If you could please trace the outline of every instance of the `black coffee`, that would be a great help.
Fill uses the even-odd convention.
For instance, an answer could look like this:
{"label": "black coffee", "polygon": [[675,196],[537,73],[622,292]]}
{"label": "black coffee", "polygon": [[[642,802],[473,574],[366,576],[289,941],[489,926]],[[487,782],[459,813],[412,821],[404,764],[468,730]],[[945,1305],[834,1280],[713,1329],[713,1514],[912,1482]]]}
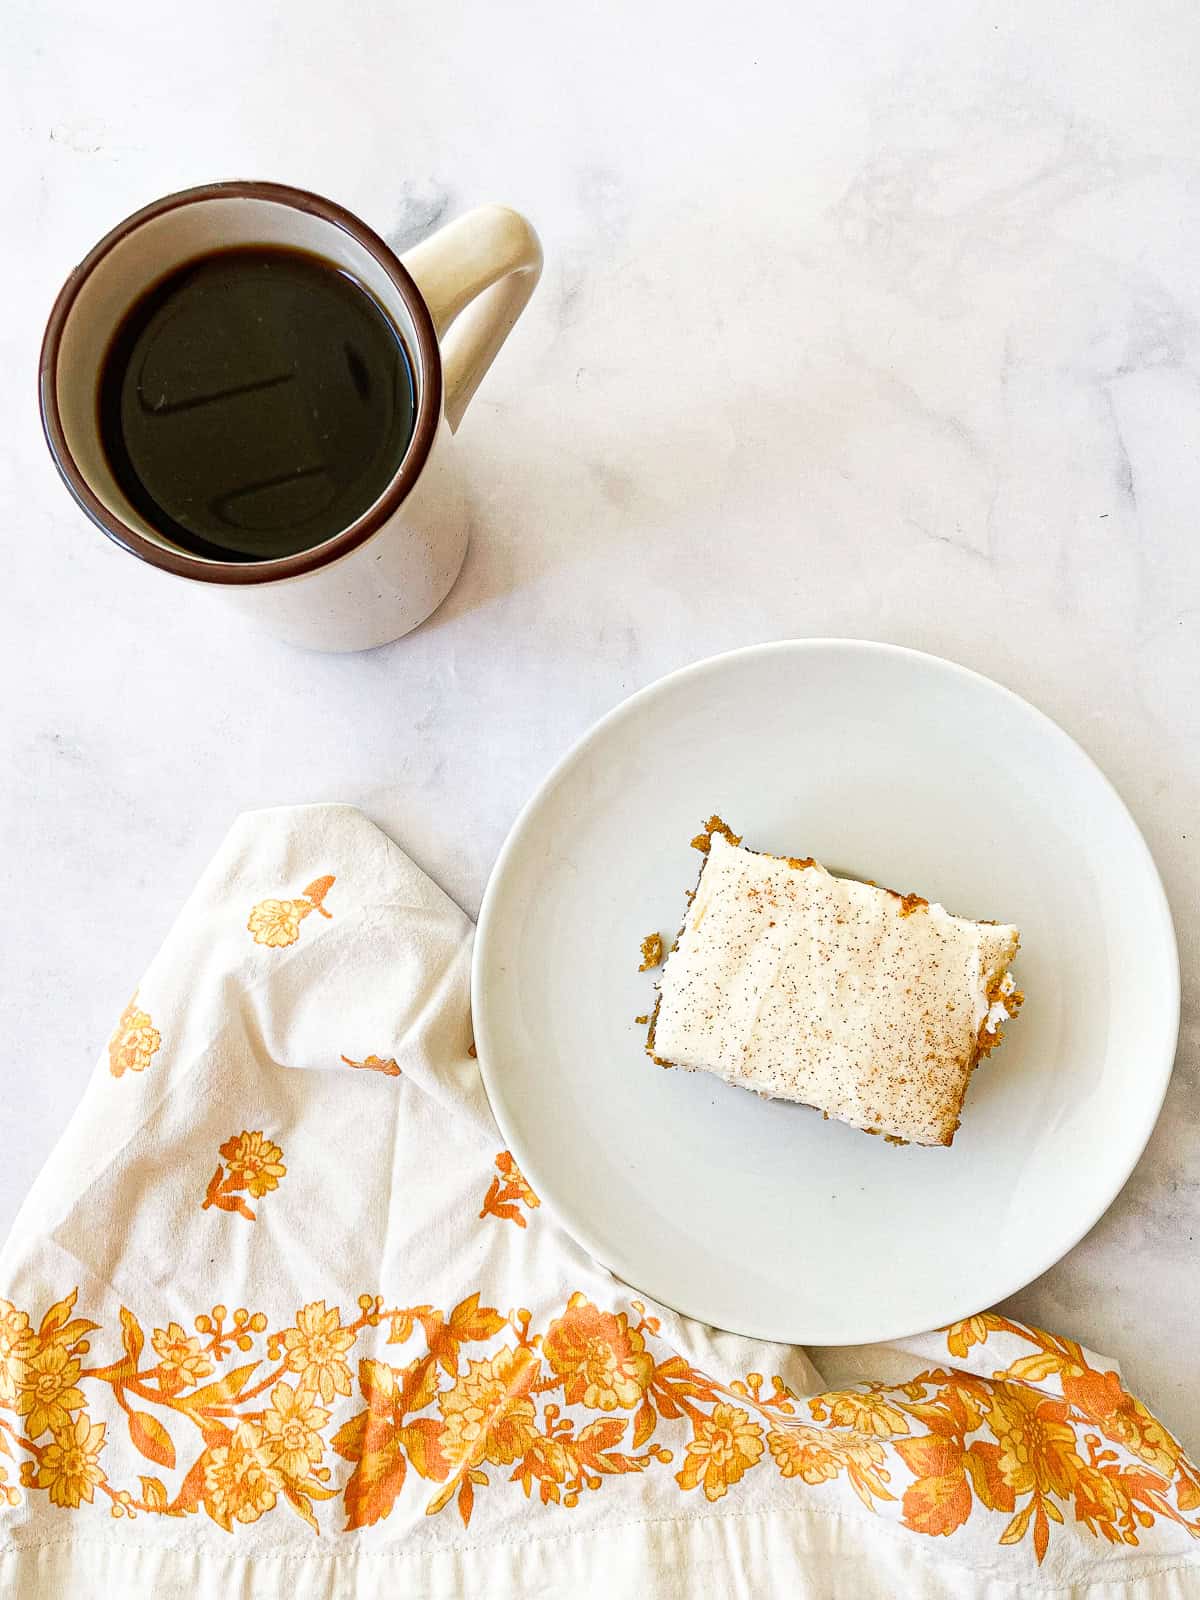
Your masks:
{"label": "black coffee", "polygon": [[347,527],[373,503],[396,473],[412,435],[415,402],[412,369],[397,330],[375,300],[351,277],[317,256],[283,247],[253,246],[223,250],[187,263],[151,287],[128,311],[103,362],[98,398],[101,441],[115,478],[130,502],[154,529],[190,552],[227,561],[269,560],[309,549]]}

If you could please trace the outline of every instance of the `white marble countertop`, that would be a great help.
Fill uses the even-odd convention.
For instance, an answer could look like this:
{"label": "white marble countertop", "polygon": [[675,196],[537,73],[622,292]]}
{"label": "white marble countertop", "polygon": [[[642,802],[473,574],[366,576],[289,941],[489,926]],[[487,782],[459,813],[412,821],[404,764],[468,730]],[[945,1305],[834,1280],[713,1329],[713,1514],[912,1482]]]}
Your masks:
{"label": "white marble countertop", "polygon": [[[1195,1235],[1200,1228],[1200,1053],[1197,1048],[1200,551],[1199,25],[1182,0],[1125,0],[1082,14],[1061,0],[966,8],[949,0],[818,0],[807,6],[460,4],[209,4],[199,14],[134,0],[115,8],[53,0],[5,18],[9,86],[0,109],[7,232],[0,268],[0,507],[3,529],[0,1084],[0,1233],[67,1118],[131,987],[236,812],[268,804],[336,798],[361,804],[471,911],[514,812],[567,743],[625,694],[694,657],[788,635],[867,635],[943,653],[1000,679],[1056,717],[1111,775],[1147,835],[1173,900],[1186,982],[1183,1044],[1163,1118],[1126,1192],[1076,1251],[1012,1302],[1016,1312],[1120,1357],[1131,1382],[1195,1452],[1200,1446]],[[544,235],[544,283],[459,434],[478,513],[465,575],[434,621],[399,644],[357,658],[304,655],[244,631],[212,599],[117,552],[74,511],[39,435],[34,382],[40,329],[64,273],[113,222],[162,191],[247,175],[291,181],[339,198],[400,246],[473,202],[497,199],[524,209]]]}

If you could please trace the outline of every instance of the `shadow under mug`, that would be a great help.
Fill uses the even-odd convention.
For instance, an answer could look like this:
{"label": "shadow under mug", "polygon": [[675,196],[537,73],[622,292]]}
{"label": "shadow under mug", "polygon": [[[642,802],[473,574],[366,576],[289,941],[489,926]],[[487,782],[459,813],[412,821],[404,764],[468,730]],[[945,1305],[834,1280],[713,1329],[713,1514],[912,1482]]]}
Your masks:
{"label": "shadow under mug", "polygon": [[[399,259],[375,233],[343,207],[306,191],[265,182],[232,182],[194,188],[160,199],[127,218],[102,239],[69,277],[52,309],[40,356],[40,408],[47,443],[69,491],[94,523],[125,550],[177,577],[221,587],[224,596],[265,629],[290,643],[327,651],[362,650],[402,636],[430,615],[450,591],[465,558],[468,528],[466,497],[448,458],[450,441],[474,392],[534,290],[541,270],[541,247],[532,226],[514,210],[485,205],[450,223]],[[108,465],[100,440],[97,395],[100,371],[112,338],[127,310],[150,286],[180,265],[216,250],[249,243],[302,248],[330,261],[357,279],[389,316],[405,344],[415,383],[414,431],[398,470],[376,502],[345,529],[313,548],[268,561],[226,563],[185,551],[158,532],[125,498]]]}

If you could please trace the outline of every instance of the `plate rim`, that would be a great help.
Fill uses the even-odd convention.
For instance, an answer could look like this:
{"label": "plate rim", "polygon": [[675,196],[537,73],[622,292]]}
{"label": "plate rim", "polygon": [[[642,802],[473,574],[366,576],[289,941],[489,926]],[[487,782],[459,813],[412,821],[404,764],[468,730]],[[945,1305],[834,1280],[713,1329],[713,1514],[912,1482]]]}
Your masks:
{"label": "plate rim", "polygon": [[[630,1289],[683,1316],[729,1333],[773,1343],[820,1346],[828,1342],[801,1333],[767,1326],[748,1315],[737,1328],[698,1302],[693,1310],[673,1303],[628,1270],[628,1262],[597,1248],[585,1223],[581,1226],[545,1183],[501,1107],[500,1069],[492,1070],[487,1036],[490,1023],[484,971],[491,945],[490,931],[508,869],[536,810],[588,747],[602,738],[612,724],[687,678],[701,677],[734,660],[835,649],[907,658],[949,673],[1013,701],[1051,737],[1067,747],[1113,801],[1131,831],[1164,942],[1162,980],[1166,987],[1167,1019],[1160,1049],[1149,1060],[1157,1075],[1157,1089],[1144,1098],[1143,1124],[1099,1208],[1061,1248],[994,1294],[983,1307],[964,1303],[936,1327],[952,1324],[1011,1297],[1043,1275],[1075,1249],[1112,1207],[1141,1159],[1160,1116],[1174,1069],[1181,1021],[1181,979],[1178,940],[1164,883],[1142,829],[1113,782],[1083,746],[1047,713],[1005,685],[972,668],[933,653],[880,640],[842,636],[773,639],[714,653],[664,674],[619,701],[576,738],[535,787],[514,818],[490,872],[477,919],[471,967],[471,1004],[474,1040],[481,1079],[499,1131],[532,1188],[568,1236]],[[884,1332],[873,1330],[840,1342],[837,1347],[898,1341],[932,1330],[926,1323],[916,1327],[903,1323]]]}

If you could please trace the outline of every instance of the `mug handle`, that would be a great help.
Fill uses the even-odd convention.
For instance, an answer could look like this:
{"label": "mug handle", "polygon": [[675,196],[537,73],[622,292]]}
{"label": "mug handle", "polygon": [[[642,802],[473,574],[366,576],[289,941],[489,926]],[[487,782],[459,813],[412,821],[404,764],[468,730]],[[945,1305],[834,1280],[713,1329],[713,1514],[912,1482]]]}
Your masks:
{"label": "mug handle", "polygon": [[415,246],[401,258],[429,308],[442,348],[445,416],[452,432],[456,431],[467,406],[536,287],[541,272],[542,251],[536,232],[522,215],[504,206],[488,205],[470,211]]}

